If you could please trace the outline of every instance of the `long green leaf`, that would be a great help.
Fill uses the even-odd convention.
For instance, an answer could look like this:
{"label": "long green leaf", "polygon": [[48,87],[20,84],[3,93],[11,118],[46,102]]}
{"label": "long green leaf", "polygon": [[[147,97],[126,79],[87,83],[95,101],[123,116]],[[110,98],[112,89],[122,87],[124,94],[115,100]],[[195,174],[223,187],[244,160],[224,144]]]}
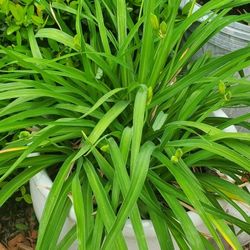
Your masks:
{"label": "long green leaf", "polygon": [[[118,146],[112,137],[109,141],[111,158],[115,167],[115,173],[117,177],[117,180],[123,196],[125,198],[129,190],[130,184],[130,179],[128,175],[124,161],[125,156],[123,156]],[[130,214],[130,216],[134,231],[136,236],[137,242],[139,249],[147,249],[147,245],[141,221],[140,213],[137,205],[135,205]]]}
{"label": "long green leaf", "polygon": [[51,216],[56,205],[57,201],[60,197],[61,192],[63,185],[69,174],[73,166],[72,159],[74,156],[72,153],[65,161],[61,167],[55,179],[52,187],[49,194],[42,216],[41,220],[42,222],[39,227],[39,235],[36,247],[38,249],[43,249],[43,246],[45,246],[50,243],[49,242],[44,240],[46,233],[46,229],[47,227],[50,222]]}
{"label": "long green leaf", "polygon": [[136,163],[138,167],[135,169],[133,175],[132,174],[131,184],[123,203],[118,213],[116,220],[106,238],[103,247],[103,249],[109,249],[112,244],[114,240],[121,231],[124,225],[126,220],[128,217],[131,210],[134,206],[140,194],[140,192],[144,184],[149,166],[151,155],[153,151],[155,146],[152,143],[148,142],[149,143],[145,143],[140,152],[137,159]]}
{"label": "long green leaf", "polygon": [[76,50],[76,48],[74,44],[74,38],[66,33],[60,30],[53,28],[42,28],[44,29],[40,29],[36,34],[35,37],[40,38],[45,38],[54,40]]}
{"label": "long green leaf", "polygon": [[[87,234],[86,224],[85,211],[85,207],[83,197],[82,189],[79,177],[79,174],[76,174],[73,179],[72,184],[72,193],[74,209],[76,215],[77,235],[78,244],[79,250],[85,250],[86,248]],[[81,167],[82,162],[82,158],[80,158],[78,163]]]}
{"label": "long green leaf", "polygon": [[136,167],[136,162],[137,158],[140,148],[143,131],[145,113],[146,109],[147,92],[147,88],[144,84],[138,91],[136,95],[134,106],[133,117],[133,133],[131,149],[131,172],[132,174]]}
{"label": "long green leaf", "polygon": [[[92,188],[94,194],[97,201],[98,207],[101,214],[102,220],[107,230],[110,231],[114,222],[116,217],[112,207],[110,203],[106,193],[93,166],[89,161],[85,161],[83,164],[90,184]],[[113,244],[120,249],[126,249],[126,246],[124,240],[121,235],[121,233],[118,233],[116,241],[112,242],[112,246]]]}

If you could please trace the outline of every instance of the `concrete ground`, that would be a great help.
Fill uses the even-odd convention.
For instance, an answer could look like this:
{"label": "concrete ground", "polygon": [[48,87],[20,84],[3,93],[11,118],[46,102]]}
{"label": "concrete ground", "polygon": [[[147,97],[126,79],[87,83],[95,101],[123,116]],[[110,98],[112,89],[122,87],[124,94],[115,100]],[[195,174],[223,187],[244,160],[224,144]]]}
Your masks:
{"label": "concrete ground", "polygon": [[[247,108],[233,108],[223,109],[224,111],[228,116],[233,118],[234,117],[240,116],[245,114],[250,113],[250,107],[245,107]],[[238,131],[243,132],[248,132],[250,131],[241,127],[237,127]],[[249,121],[250,123],[250,118]]]}

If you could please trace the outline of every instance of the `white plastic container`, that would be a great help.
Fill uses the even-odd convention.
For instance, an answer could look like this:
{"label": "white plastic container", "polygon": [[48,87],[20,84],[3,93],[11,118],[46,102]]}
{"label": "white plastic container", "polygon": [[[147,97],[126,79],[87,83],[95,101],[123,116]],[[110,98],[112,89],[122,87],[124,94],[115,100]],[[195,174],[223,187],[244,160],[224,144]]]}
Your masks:
{"label": "white plastic container", "polygon": [[[30,190],[33,203],[34,210],[38,221],[40,221],[42,214],[49,193],[50,187],[51,189],[53,183],[48,175],[46,171],[41,171],[33,177],[30,181]],[[160,248],[154,228],[150,220],[143,220],[143,226],[149,249],[156,250],[160,250]],[[138,249],[132,225],[130,220],[127,221],[123,230],[123,233],[126,239],[127,244],[129,250],[134,250]],[[72,207],[68,216],[66,220],[59,239],[62,239],[65,234],[75,225],[76,219],[74,212],[73,207]],[[70,250],[77,250],[77,244],[76,242],[71,246]]]}
{"label": "white plastic container", "polygon": [[[33,202],[33,206],[38,220],[40,220],[42,215],[43,210],[45,206],[46,201],[53,183],[46,171],[41,171],[33,177],[30,181],[30,189],[31,195]],[[149,249],[152,250],[160,250],[160,248],[154,228],[152,222],[149,220],[144,220],[142,222]],[[127,244],[129,250],[137,250],[138,248],[136,241],[135,236],[131,222],[128,219],[123,230],[123,234],[126,240]],[[198,214],[189,210],[188,214],[191,219],[193,223],[199,231],[209,236],[209,232]],[[75,225],[76,219],[74,212],[73,207],[72,207],[63,227],[60,237],[61,238]],[[244,220],[237,210],[224,200],[219,200],[220,203],[225,211],[229,214],[233,215],[238,218]],[[241,244],[244,245],[250,242],[250,235],[245,233],[241,233],[238,237]],[[250,216],[250,206],[243,203],[238,202],[237,204]],[[221,110],[217,110],[219,111],[214,112],[214,116],[219,117],[227,117],[225,113]],[[233,125],[224,130],[227,132],[237,132],[236,128]],[[70,250],[77,250],[77,244],[76,242],[71,246]],[[176,250],[180,249],[174,241],[174,246]],[[250,184],[246,187],[250,190]],[[240,230],[235,227],[236,232]]]}
{"label": "white plastic container", "polygon": [[[221,56],[227,54],[231,52],[245,47],[249,45],[250,43],[250,26],[244,24],[242,23],[236,22],[229,25],[224,28],[209,40],[202,48],[198,53],[199,54],[209,51],[215,56]],[[180,8],[181,7],[182,8],[191,0],[182,0]],[[198,10],[201,6],[199,4],[195,4],[194,8],[194,12]],[[244,70],[244,71],[246,75],[250,75],[250,68],[248,68]],[[203,17],[200,21],[204,21],[208,18],[208,14],[207,16]]]}

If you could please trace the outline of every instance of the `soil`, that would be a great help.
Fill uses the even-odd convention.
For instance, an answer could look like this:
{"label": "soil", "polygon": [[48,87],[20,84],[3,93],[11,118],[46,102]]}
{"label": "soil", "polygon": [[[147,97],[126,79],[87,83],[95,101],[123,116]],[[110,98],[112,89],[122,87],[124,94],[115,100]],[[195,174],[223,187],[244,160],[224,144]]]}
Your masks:
{"label": "soil", "polygon": [[0,209],[0,250],[31,250],[35,249],[35,243],[36,245],[38,223],[35,217],[34,211],[31,205],[26,203],[24,200],[20,201],[15,201],[15,195],[9,199]]}

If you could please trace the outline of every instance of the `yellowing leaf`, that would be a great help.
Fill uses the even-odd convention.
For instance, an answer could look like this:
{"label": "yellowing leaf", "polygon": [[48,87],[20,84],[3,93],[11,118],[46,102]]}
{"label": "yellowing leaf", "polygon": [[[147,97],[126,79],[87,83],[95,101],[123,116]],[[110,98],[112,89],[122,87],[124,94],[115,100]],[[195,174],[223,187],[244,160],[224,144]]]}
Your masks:
{"label": "yellowing leaf", "polygon": [[19,147],[6,149],[0,150],[0,155],[2,153],[6,153],[16,151],[24,150],[28,147],[24,146],[23,147]]}

